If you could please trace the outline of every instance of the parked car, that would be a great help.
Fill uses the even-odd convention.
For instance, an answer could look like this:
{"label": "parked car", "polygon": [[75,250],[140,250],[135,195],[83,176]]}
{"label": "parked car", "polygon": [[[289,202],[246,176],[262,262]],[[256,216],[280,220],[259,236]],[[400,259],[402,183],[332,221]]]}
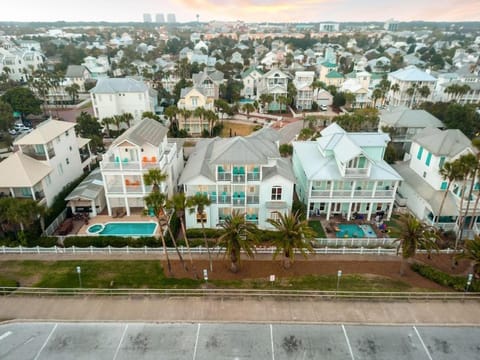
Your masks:
{"label": "parked car", "polygon": [[9,128],[8,133],[13,136],[17,134],[17,131],[14,129],[10,129]]}
{"label": "parked car", "polygon": [[321,106],[320,104],[320,110],[323,111],[327,111],[328,109],[327,105],[322,104]]}
{"label": "parked car", "polygon": [[22,133],[31,132],[32,130],[33,129],[22,124],[15,124],[14,127],[14,131],[15,129],[16,133]]}

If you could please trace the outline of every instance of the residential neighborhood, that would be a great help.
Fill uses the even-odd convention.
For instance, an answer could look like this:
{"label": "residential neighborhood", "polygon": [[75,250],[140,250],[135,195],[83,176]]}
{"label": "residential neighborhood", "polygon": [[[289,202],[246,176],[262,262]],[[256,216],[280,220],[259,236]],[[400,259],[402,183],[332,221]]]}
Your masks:
{"label": "residential neighborhood", "polygon": [[173,298],[205,291],[205,297],[225,291],[256,291],[274,299],[277,291],[294,297],[303,291],[311,291],[312,301],[389,299],[430,299],[421,294],[443,294],[445,301],[478,299],[480,288],[480,22],[435,22],[387,20],[372,22],[260,22],[204,20],[200,10],[193,21],[178,23],[174,13],[143,14],[142,22],[0,23],[0,294],[9,296],[22,288],[81,289],[124,291],[121,296],[134,297],[138,289],[162,291]]}

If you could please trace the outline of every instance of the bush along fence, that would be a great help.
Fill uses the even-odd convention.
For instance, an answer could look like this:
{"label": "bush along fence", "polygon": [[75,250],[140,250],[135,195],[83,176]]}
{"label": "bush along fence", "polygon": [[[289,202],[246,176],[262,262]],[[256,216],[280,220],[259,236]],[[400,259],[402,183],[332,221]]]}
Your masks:
{"label": "bush along fence", "polygon": [[[412,270],[424,277],[443,286],[449,287],[455,290],[460,291],[467,291],[467,276],[457,276],[448,274],[441,271],[428,265],[420,264],[421,263],[416,263],[411,265]],[[480,292],[480,281],[473,281],[470,286],[469,290],[475,292]]]}
{"label": "bush along fence", "polygon": [[[143,245],[135,246],[130,245],[118,246],[107,245],[98,247],[91,245],[80,246],[76,245],[64,247],[59,246],[47,247],[24,247],[22,246],[12,247],[0,246],[0,254],[84,254],[88,253],[95,254],[160,254],[164,253],[163,247]],[[314,248],[314,253],[320,255],[338,254],[343,255],[353,254],[358,255],[391,255],[396,256],[398,251],[394,248],[385,248],[379,247],[375,248],[359,247],[355,248],[341,247],[326,247]],[[272,254],[276,251],[276,247],[256,247],[256,254]],[[191,247],[192,254],[202,255],[207,253],[207,248],[202,246]],[[210,251],[214,253],[224,253],[226,248],[218,247],[211,247]],[[452,254],[456,251],[450,249],[440,250],[439,253],[448,254]],[[180,245],[179,249],[182,254],[186,254],[188,252],[186,247]],[[176,249],[172,247],[167,247],[166,251],[173,254],[176,253]],[[419,250],[418,253],[426,253],[426,250]],[[158,245],[157,239],[153,245]],[[296,253],[301,254],[297,250]]]}

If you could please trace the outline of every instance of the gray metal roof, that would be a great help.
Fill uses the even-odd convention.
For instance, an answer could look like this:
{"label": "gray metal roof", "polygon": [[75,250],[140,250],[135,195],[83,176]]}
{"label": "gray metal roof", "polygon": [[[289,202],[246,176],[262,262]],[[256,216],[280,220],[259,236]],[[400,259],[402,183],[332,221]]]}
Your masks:
{"label": "gray metal roof", "polygon": [[433,154],[439,156],[454,157],[463,151],[468,148],[473,151],[470,140],[458,129],[452,129],[442,130],[435,128],[425,128],[418,133],[413,139],[413,140]]}
{"label": "gray metal roof", "polygon": [[155,120],[147,118],[144,118],[143,120],[128,129],[113,142],[112,146],[119,144],[126,140],[138,146],[141,146],[147,143],[157,147],[160,146],[168,132],[167,128],[159,122]]}
{"label": "gray metal roof", "polygon": [[437,118],[424,110],[414,110],[404,107],[396,107],[394,108],[388,109],[381,111],[380,116],[380,121],[388,126],[398,128],[402,127],[409,128],[421,128],[430,127],[443,128],[444,124]]}
{"label": "gray metal roof", "polygon": [[81,65],[69,65],[67,68],[65,76],[65,78],[82,78],[84,75],[85,70],[89,71],[88,70],[85,66]]}
{"label": "gray metal roof", "polygon": [[66,201],[79,199],[84,200],[95,200],[104,190],[101,171],[100,171],[99,167],[93,171],[65,198]]}
{"label": "gray metal roof", "polygon": [[423,71],[412,65],[411,65],[391,73],[389,75],[399,80],[404,81],[417,81],[434,82],[437,80],[433,76]]}
{"label": "gray metal roof", "polygon": [[95,87],[91,91],[92,93],[97,94],[105,94],[133,92],[144,92],[148,90],[148,88],[146,84],[140,81],[130,78],[100,78]]}

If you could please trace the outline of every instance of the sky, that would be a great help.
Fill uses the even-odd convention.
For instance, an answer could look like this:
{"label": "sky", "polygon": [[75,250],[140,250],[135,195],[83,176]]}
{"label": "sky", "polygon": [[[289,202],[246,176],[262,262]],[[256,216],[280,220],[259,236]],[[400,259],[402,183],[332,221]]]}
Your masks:
{"label": "sky", "polygon": [[348,21],[384,21],[391,18],[402,21],[422,20],[427,21],[480,21],[480,0],[74,0],[15,0],[1,7],[0,21],[105,21],[116,22],[133,21],[138,22],[142,21],[143,13],[175,13],[178,22],[195,21],[198,13],[200,21],[221,20],[241,20],[247,22],[295,22]]}

